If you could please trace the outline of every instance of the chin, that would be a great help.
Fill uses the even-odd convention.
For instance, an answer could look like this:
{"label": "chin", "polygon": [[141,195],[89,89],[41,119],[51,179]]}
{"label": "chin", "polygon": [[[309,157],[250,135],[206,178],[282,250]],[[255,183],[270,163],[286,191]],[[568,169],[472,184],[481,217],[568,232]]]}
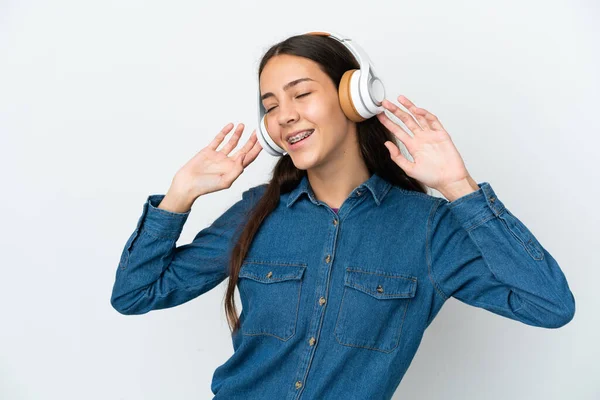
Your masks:
{"label": "chin", "polygon": [[309,169],[313,167],[312,163],[302,159],[302,157],[296,157],[298,158],[291,157],[294,165],[297,169],[301,170],[305,170]]}
{"label": "chin", "polygon": [[316,154],[293,154],[287,153],[291,155],[290,156],[295,167],[300,170],[308,170],[316,167],[320,164]]}

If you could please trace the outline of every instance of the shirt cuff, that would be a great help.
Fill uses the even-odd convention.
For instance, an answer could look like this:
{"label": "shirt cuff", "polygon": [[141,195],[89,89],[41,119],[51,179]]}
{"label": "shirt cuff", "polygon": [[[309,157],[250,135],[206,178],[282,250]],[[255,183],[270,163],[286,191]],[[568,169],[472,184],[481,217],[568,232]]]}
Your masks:
{"label": "shirt cuff", "polygon": [[464,228],[468,230],[474,225],[498,215],[502,212],[505,207],[503,203],[498,199],[491,185],[487,182],[478,183],[479,189],[475,191],[448,203],[448,206]]}
{"label": "shirt cuff", "polygon": [[191,211],[191,210],[184,213],[173,212],[158,208],[158,206],[165,196],[163,193],[159,195],[149,195],[144,206],[144,218],[143,229],[153,236],[177,240],[181,233],[184,225]]}

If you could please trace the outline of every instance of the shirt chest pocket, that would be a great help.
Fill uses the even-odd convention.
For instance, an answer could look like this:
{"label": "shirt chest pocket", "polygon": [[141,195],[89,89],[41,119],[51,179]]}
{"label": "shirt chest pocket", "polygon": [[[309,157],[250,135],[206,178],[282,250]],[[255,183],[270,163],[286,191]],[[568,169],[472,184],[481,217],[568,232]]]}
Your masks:
{"label": "shirt chest pocket", "polygon": [[417,282],[416,277],[377,271],[368,271],[355,268],[347,268],[345,272],[343,293],[334,330],[334,335],[339,343],[346,346],[359,347],[385,352],[391,352],[399,345],[404,323],[409,305],[416,292]]}
{"label": "shirt chest pocket", "polygon": [[303,275],[306,268],[306,263],[287,263],[256,261],[244,261],[239,274],[238,286],[243,304],[243,318],[240,316],[241,330],[244,335],[271,335],[283,341],[290,339],[295,333],[298,316]]}

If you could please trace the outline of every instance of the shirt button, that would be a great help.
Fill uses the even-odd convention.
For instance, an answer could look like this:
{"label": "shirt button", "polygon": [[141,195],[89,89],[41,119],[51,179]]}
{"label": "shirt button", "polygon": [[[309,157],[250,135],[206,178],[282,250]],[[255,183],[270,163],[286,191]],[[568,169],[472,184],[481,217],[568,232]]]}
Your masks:
{"label": "shirt button", "polygon": [[338,223],[338,222],[335,218],[333,221],[334,226],[335,225],[339,224]]}
{"label": "shirt button", "polygon": [[325,259],[326,263],[329,263],[331,259],[331,256],[329,255],[327,255]]}
{"label": "shirt button", "polygon": [[319,302],[319,303],[321,306],[325,304],[326,303],[326,299],[324,297],[320,297]]}
{"label": "shirt button", "polygon": [[358,190],[357,190],[356,194],[359,196],[361,196],[362,195],[362,191]]}
{"label": "shirt button", "polygon": [[376,292],[383,293],[383,289],[381,285],[378,285],[376,289],[378,291]]}
{"label": "shirt button", "polygon": [[271,278],[272,276],[272,271],[269,271],[266,276],[267,278]]}
{"label": "shirt button", "polygon": [[296,389],[298,389],[302,387],[302,385],[301,381],[297,381],[295,384]]}
{"label": "shirt button", "polygon": [[314,337],[311,337],[309,341],[310,346],[313,346],[315,344],[316,340]]}

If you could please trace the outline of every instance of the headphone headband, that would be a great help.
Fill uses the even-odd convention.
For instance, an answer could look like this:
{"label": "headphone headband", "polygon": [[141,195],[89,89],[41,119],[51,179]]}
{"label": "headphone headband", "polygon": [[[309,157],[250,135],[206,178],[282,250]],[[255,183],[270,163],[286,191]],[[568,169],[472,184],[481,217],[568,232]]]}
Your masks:
{"label": "headphone headband", "polygon": [[307,35],[323,36],[327,36],[332,38],[338,41],[347,47],[351,52],[359,64],[360,69],[365,72],[364,76],[368,78],[368,72],[370,72],[374,75],[376,75],[374,71],[372,63],[369,58],[361,47],[357,44],[352,41],[352,39],[343,36],[332,32],[320,31],[314,31],[305,33]]}

